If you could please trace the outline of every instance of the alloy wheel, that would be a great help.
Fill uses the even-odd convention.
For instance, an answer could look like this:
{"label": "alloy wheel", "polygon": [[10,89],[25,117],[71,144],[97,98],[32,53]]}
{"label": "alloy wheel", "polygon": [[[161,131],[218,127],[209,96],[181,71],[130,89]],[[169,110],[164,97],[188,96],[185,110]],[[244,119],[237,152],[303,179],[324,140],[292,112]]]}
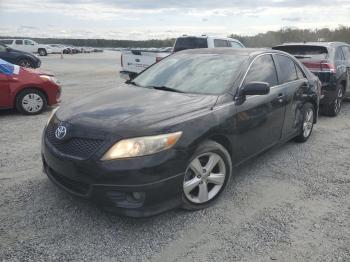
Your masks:
{"label": "alloy wheel", "polygon": [[186,171],[183,184],[183,189],[185,197],[192,203],[201,204],[205,203],[209,201],[218,195],[225,182],[226,176],[226,170],[225,163],[222,157],[218,153],[209,152],[200,155],[193,159],[189,165]]}
{"label": "alloy wheel", "polygon": [[39,112],[42,108],[44,104],[43,98],[38,95],[39,94],[30,93],[26,95],[25,95],[22,100],[22,106],[24,110],[30,113],[34,113]]}
{"label": "alloy wheel", "polygon": [[25,59],[21,60],[20,59],[19,65],[26,68],[30,68],[31,66],[31,64],[29,60]]}
{"label": "alloy wheel", "polygon": [[335,100],[335,105],[334,103],[335,108],[334,109],[336,114],[338,114],[340,111],[342,103],[343,97],[343,89],[341,88],[339,88],[336,99]]}
{"label": "alloy wheel", "polygon": [[303,126],[303,135],[306,139],[311,134],[313,126],[314,118],[314,113],[312,109],[310,107],[305,113],[304,121]]}

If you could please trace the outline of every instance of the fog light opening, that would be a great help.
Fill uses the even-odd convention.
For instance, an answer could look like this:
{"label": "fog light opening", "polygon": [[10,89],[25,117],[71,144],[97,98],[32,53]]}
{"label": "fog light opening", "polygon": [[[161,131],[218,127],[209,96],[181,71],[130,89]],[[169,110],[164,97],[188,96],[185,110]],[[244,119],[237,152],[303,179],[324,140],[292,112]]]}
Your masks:
{"label": "fog light opening", "polygon": [[144,198],[145,194],[142,192],[132,192],[132,194],[131,194],[134,200],[138,201],[142,201]]}

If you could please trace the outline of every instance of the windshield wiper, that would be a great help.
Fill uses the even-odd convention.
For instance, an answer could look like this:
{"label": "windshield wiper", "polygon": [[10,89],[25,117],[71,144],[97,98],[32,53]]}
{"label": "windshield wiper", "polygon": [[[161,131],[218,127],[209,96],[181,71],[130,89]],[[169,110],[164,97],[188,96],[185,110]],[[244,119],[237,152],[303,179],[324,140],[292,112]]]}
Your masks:
{"label": "windshield wiper", "polygon": [[174,88],[172,88],[165,86],[150,86],[153,88],[159,90],[161,90],[173,92],[184,93],[184,92]]}
{"label": "windshield wiper", "polygon": [[141,86],[136,83],[137,82],[131,81],[126,81],[127,84],[132,84],[132,85],[140,87]]}

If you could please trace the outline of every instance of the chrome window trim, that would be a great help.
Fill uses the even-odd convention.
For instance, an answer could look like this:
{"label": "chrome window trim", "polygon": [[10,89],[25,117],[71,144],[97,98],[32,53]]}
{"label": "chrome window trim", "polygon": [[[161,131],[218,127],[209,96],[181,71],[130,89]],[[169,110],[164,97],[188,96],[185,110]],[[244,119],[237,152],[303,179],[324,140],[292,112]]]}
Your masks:
{"label": "chrome window trim", "polygon": [[[270,89],[274,89],[279,87],[285,84],[287,84],[302,80],[307,78],[305,75],[305,73],[300,67],[289,55],[281,53],[271,52],[266,52],[268,53],[263,53],[258,55],[252,60],[247,69],[240,83],[238,90],[236,94],[235,99],[236,101],[237,95],[241,89],[243,84],[250,69],[252,65],[255,61],[258,58],[265,55],[271,55],[271,56],[275,55],[279,55],[287,57],[292,60],[296,67],[297,65],[304,75],[304,78],[302,79],[298,79],[288,82],[270,87]],[[245,100],[257,97],[260,97],[260,95],[253,95],[251,96],[247,96]],[[276,66],[275,64],[275,68],[278,81],[278,75]]]}

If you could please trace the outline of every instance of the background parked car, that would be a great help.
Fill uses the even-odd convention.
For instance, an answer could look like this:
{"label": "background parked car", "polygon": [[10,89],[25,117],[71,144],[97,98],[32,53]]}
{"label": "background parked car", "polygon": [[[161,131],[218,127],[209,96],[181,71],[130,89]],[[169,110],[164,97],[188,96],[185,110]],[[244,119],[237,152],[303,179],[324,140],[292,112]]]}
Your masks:
{"label": "background parked car", "polygon": [[66,45],[67,48],[69,48],[71,54],[74,54],[81,53],[81,49],[72,45]]}
{"label": "background parked car", "polygon": [[52,53],[59,54],[63,53],[64,54],[68,54],[69,52],[68,47],[67,49],[64,45],[58,44],[49,44],[49,46],[52,50]]}
{"label": "background parked car", "polygon": [[1,42],[8,46],[17,50],[23,51],[31,53],[37,53],[41,56],[45,56],[48,54],[52,53],[52,49],[49,46],[40,44],[32,40],[28,39],[2,39]]}
{"label": "background parked car", "polygon": [[23,67],[32,68],[37,68],[41,66],[41,61],[38,57],[31,53],[21,51],[13,49],[4,45],[0,43],[0,59],[2,59],[6,61]]}
{"label": "background parked car", "polygon": [[92,49],[91,52],[103,52],[103,49],[99,48],[90,48]]}
{"label": "background parked car", "polygon": [[291,43],[273,47],[272,49],[284,51],[293,55],[301,61],[312,72],[319,77],[322,83],[322,89],[321,112],[330,116],[336,116],[340,111],[343,99],[350,96],[350,45],[339,42],[307,42],[305,43]]}
{"label": "background parked car", "polygon": [[0,108],[15,108],[23,114],[32,115],[40,113],[49,105],[50,106],[60,102],[61,88],[58,82],[54,76],[50,74],[40,72],[35,70],[23,68],[0,59]]}

